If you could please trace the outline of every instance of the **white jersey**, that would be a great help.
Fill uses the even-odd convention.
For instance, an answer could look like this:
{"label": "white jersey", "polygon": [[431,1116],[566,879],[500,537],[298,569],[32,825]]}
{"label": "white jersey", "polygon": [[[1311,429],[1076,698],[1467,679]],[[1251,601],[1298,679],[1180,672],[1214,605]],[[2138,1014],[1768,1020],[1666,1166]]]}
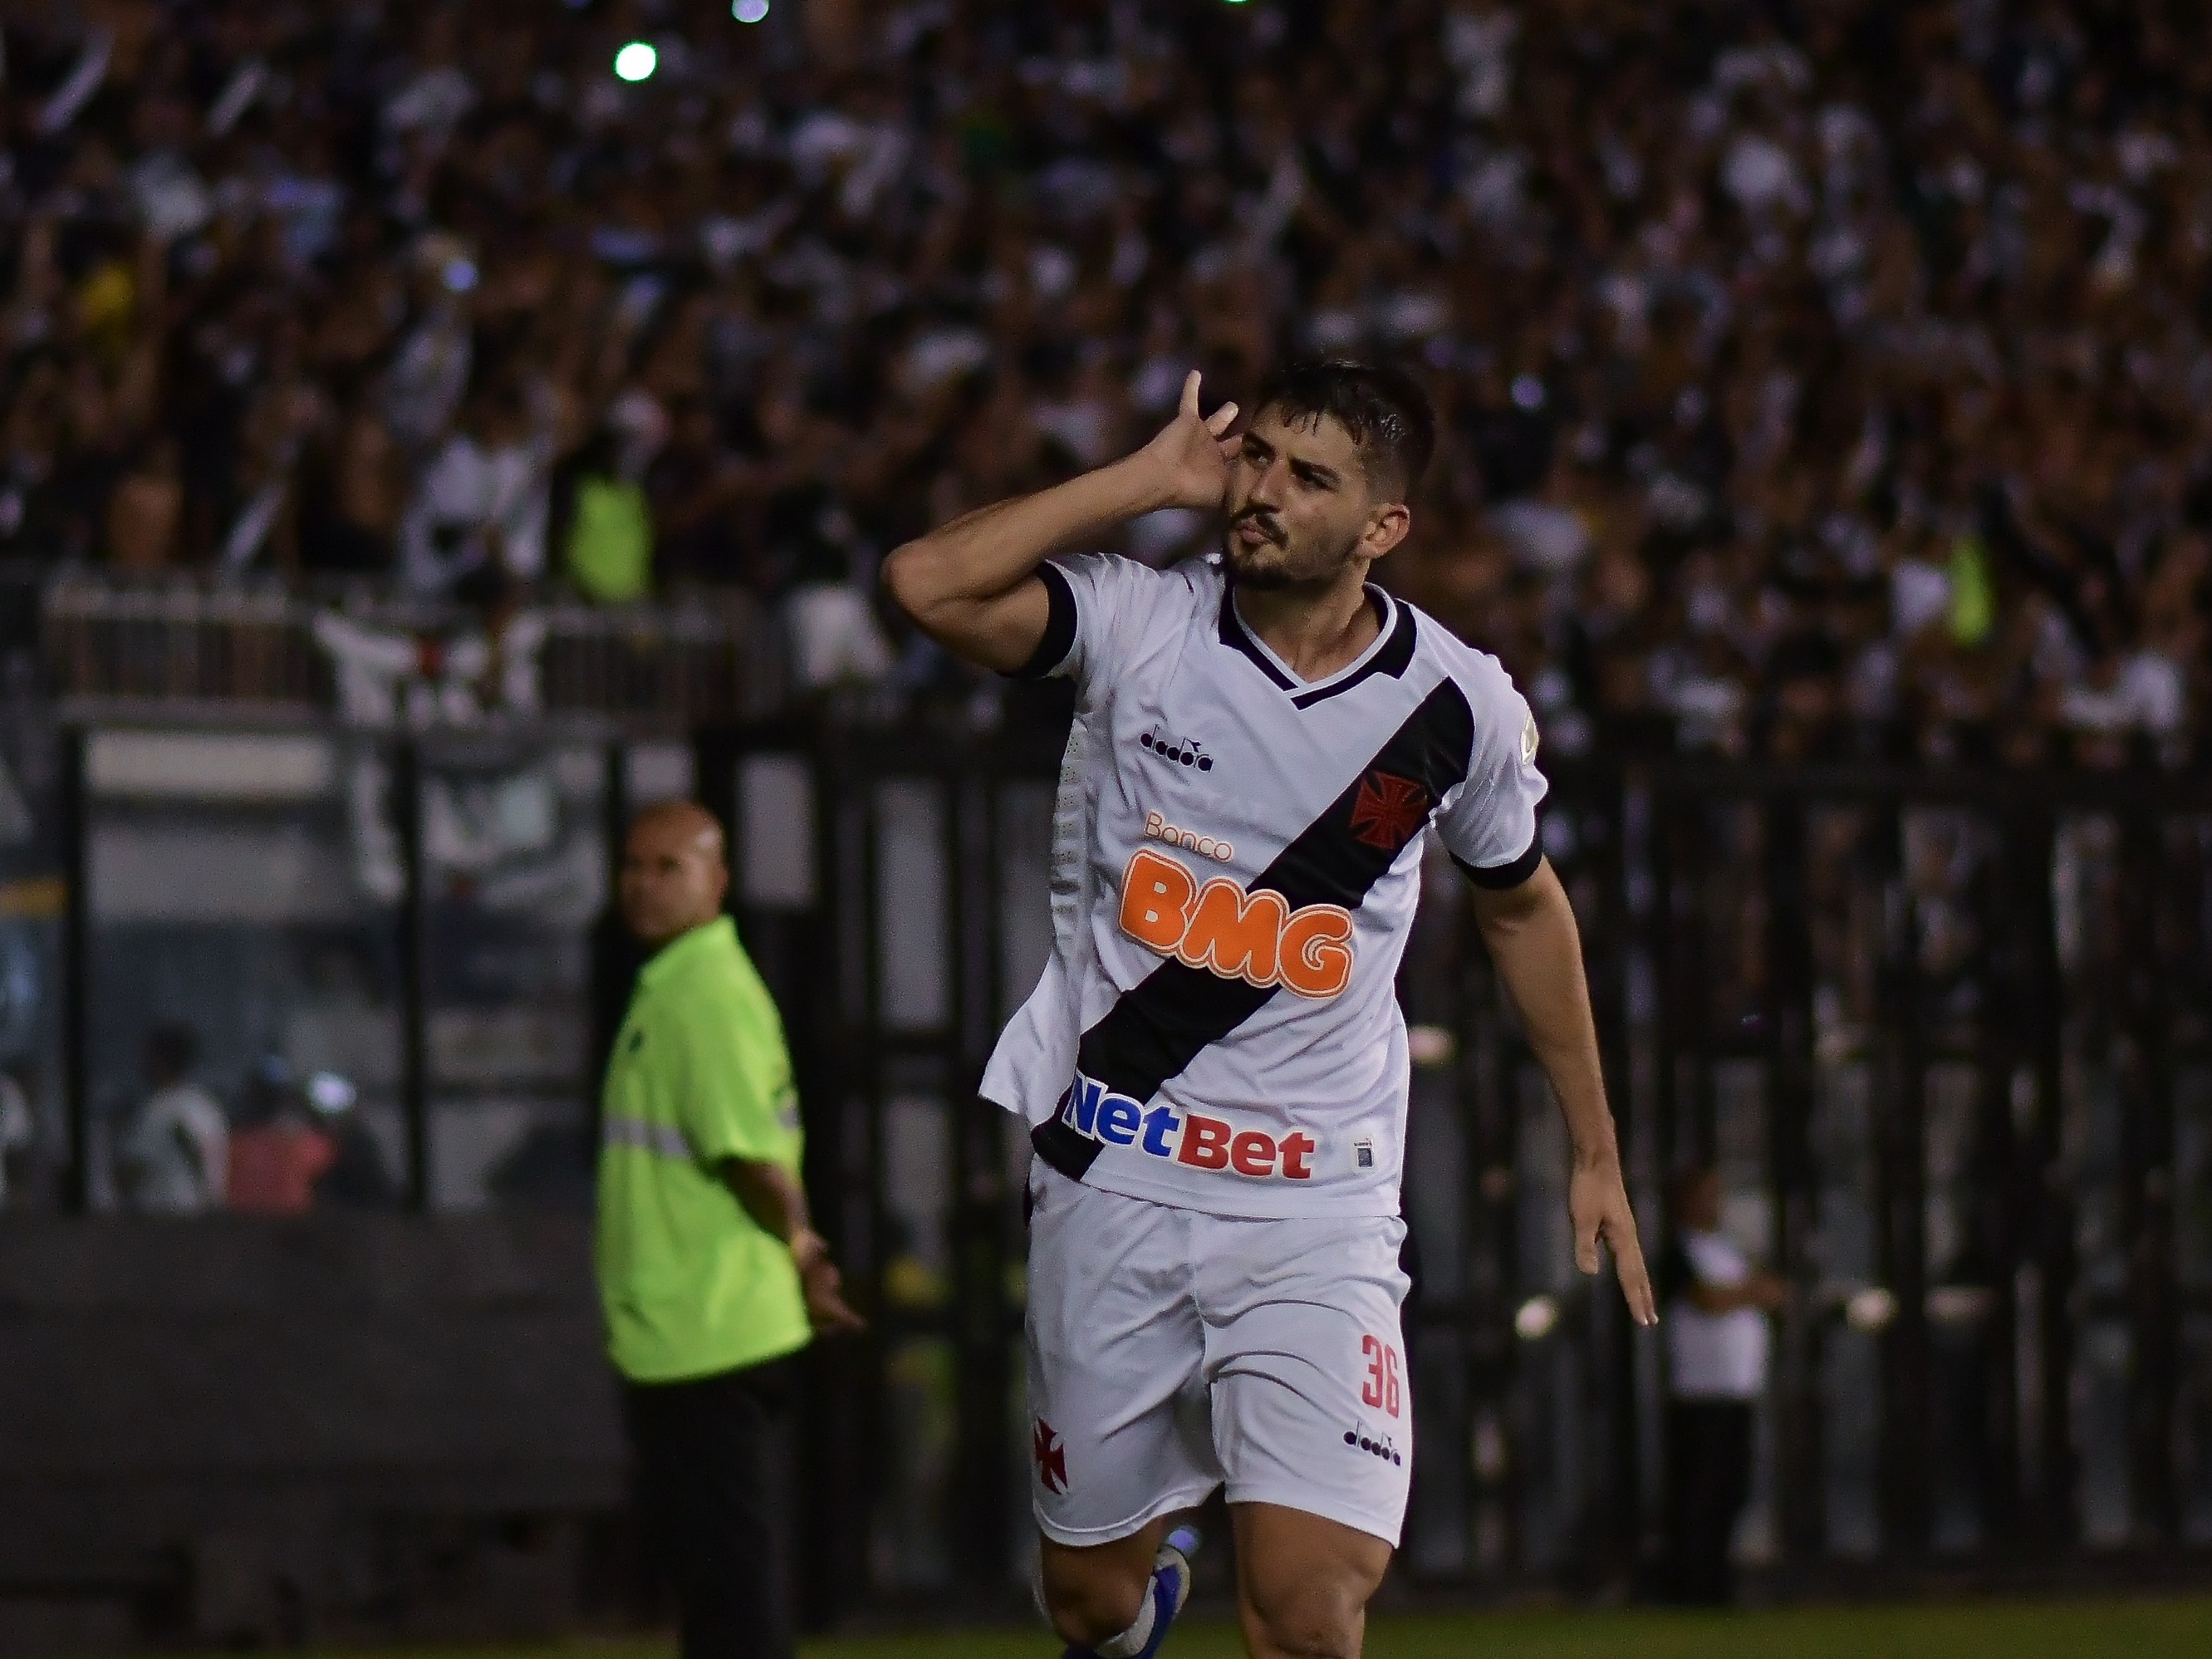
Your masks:
{"label": "white jersey", "polygon": [[1431,618],[1370,587],[1381,632],[1358,659],[1326,679],[1304,684],[1240,622],[1231,581],[1218,558],[1158,572],[1126,559],[1088,555],[1042,566],[1052,617],[1030,673],[1072,677],[1079,696],[1059,783],[1052,872],[1054,948],[1039,985],[1000,1038],[981,1092],[1029,1120],[1038,1153],[1062,1174],[1108,1191],[1225,1216],[1397,1215],[1409,1073],[1407,1041],[1394,981],[1416,908],[1425,837],[1433,832],[1479,884],[1516,886],[1538,868],[1536,732],[1528,708],[1496,659],[1466,647]]}

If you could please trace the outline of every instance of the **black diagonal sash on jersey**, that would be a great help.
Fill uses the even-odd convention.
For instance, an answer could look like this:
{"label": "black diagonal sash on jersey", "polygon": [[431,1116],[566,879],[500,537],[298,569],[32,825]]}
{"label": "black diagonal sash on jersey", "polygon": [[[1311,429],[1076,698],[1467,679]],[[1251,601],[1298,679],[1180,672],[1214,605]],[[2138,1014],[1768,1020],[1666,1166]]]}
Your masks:
{"label": "black diagonal sash on jersey", "polygon": [[[1352,823],[1362,782],[1378,770],[1422,784],[1433,804],[1467,776],[1474,738],[1473,712],[1456,683],[1445,678],[1353,776],[1331,805],[1287,846],[1248,890],[1278,891],[1292,912],[1321,902],[1356,909],[1401,850],[1369,844],[1354,836]],[[1277,994],[1274,987],[1257,987],[1170,958],[1127,993],[1080,1040],[1078,1065],[1084,1074],[1116,1093],[1144,1103],[1206,1048],[1231,1034]],[[1079,1180],[1101,1146],[1056,1117],[1034,1131],[1038,1154],[1063,1173]]]}

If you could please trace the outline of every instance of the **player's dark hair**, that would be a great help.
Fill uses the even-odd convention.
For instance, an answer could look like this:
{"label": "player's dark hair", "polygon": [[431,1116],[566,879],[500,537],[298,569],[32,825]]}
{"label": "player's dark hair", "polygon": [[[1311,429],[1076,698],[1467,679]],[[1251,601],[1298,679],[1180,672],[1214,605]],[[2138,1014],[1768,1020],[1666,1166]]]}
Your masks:
{"label": "player's dark hair", "polygon": [[1420,384],[1402,369],[1349,359],[1334,358],[1298,362],[1273,372],[1262,385],[1254,413],[1274,409],[1292,424],[1327,417],[1341,427],[1358,447],[1372,483],[1410,495],[1435,451],[1436,420],[1432,404]]}

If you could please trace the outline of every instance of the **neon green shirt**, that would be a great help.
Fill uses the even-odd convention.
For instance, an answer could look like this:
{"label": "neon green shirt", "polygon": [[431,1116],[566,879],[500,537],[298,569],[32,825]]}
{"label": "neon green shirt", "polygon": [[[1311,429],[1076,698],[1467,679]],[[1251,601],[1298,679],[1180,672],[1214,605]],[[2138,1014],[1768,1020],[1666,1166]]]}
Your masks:
{"label": "neon green shirt", "polygon": [[730,1157],[775,1164],[797,1175],[803,1146],[791,1069],[778,1012],[725,916],[676,938],[646,963],[611,1058],[605,1087],[596,1262],[612,1362],[631,1381],[659,1382],[698,1377],[763,1362],[805,1346],[811,1334],[798,1276],[788,1248],[756,1224],[715,1171]]}
{"label": "neon green shirt", "polygon": [[642,489],[632,483],[592,476],[579,482],[566,550],[568,574],[591,600],[605,604],[625,603],[642,597],[649,585],[653,538],[649,509]]}

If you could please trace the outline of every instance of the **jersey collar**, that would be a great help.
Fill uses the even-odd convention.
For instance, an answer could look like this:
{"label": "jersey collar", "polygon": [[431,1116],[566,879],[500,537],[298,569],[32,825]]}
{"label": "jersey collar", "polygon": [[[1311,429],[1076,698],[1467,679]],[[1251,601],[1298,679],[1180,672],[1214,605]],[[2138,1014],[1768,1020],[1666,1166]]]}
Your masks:
{"label": "jersey collar", "polygon": [[641,968],[636,980],[640,989],[648,988],[691,959],[735,945],[734,922],[726,914],[677,936],[660,947]]}
{"label": "jersey collar", "polygon": [[1290,694],[1293,705],[1301,709],[1347,690],[1376,672],[1401,678],[1413,659],[1415,641],[1413,615],[1376,584],[1367,584],[1364,590],[1381,625],[1376,637],[1355,660],[1323,680],[1302,682],[1271,649],[1245,627],[1237,609],[1233,580],[1225,577],[1218,622],[1221,643],[1245,656],[1279,690]]}

